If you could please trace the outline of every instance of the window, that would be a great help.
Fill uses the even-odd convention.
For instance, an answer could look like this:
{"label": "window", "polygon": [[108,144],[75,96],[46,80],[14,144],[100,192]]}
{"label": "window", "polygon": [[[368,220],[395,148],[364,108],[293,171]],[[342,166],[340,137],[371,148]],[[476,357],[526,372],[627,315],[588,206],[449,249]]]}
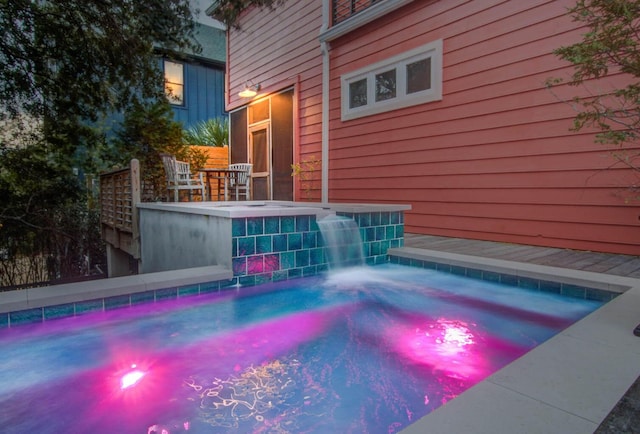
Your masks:
{"label": "window", "polygon": [[342,117],[343,121],[442,99],[442,40],[438,40],[410,51],[347,74],[341,76]]}
{"label": "window", "polygon": [[375,100],[376,102],[388,100],[396,97],[396,88],[397,84],[396,77],[396,69],[392,69],[375,75]]}
{"label": "window", "polygon": [[351,109],[367,105],[367,83],[366,79],[359,80],[349,83],[349,106]]}
{"label": "window", "polygon": [[165,93],[170,103],[176,105],[184,105],[184,65],[181,63],[173,62],[168,60],[164,60]]}

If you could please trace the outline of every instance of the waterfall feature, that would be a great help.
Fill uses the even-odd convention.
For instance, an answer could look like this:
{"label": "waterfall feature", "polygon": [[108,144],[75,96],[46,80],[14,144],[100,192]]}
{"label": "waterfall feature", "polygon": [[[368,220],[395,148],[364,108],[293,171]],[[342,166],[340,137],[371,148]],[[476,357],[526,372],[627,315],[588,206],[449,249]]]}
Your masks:
{"label": "waterfall feature", "polygon": [[365,264],[363,250],[363,245],[358,226],[353,219],[340,216],[331,215],[317,221],[320,230],[327,249],[329,269],[338,269],[348,267],[362,266]]}

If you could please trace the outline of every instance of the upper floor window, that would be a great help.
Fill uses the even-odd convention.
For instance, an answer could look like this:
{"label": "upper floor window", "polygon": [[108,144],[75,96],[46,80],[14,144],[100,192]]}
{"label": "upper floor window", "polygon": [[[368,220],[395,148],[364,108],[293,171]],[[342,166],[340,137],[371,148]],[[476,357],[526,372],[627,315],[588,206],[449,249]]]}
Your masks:
{"label": "upper floor window", "polygon": [[353,72],[341,76],[342,121],[442,99],[442,39],[433,42]]}
{"label": "upper floor window", "polygon": [[376,3],[380,2],[380,0],[332,0],[331,4],[332,12],[332,20],[334,25],[339,23],[356,14],[363,11]]}
{"label": "upper floor window", "polygon": [[167,60],[164,60],[164,69],[165,93],[170,103],[176,105],[184,105],[184,64]]}

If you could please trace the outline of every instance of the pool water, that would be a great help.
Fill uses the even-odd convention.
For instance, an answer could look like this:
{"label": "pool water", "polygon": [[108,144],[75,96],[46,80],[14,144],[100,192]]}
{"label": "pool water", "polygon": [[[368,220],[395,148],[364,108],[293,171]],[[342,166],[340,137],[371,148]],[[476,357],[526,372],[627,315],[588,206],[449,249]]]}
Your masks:
{"label": "pool water", "polygon": [[403,429],[600,306],[600,302],[580,300],[499,285],[438,272],[390,264],[375,267],[348,269],[334,274],[175,300],[3,330],[0,334],[0,431],[4,433],[253,433],[393,433]]}

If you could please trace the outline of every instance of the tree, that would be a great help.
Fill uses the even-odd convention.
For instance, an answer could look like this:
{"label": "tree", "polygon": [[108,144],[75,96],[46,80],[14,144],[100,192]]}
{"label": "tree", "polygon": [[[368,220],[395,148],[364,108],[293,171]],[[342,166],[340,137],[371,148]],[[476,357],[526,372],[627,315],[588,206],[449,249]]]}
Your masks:
{"label": "tree", "polygon": [[[596,140],[600,143],[614,146],[616,159],[634,170],[640,172],[639,158],[640,154],[639,142],[640,136],[640,0],[580,0],[569,11],[574,21],[582,23],[587,30],[580,42],[555,49],[554,54],[571,63],[575,69],[568,84],[575,86],[585,86],[588,90],[589,96],[576,97],[572,100],[579,112],[574,121],[573,130],[577,131],[591,126],[597,130]],[[612,90],[594,89],[609,74],[619,74],[626,85]],[[548,84],[561,83],[561,79],[556,79]]]}
{"label": "tree", "polygon": [[[0,43],[0,116],[13,117],[26,114],[44,121],[45,136],[52,137],[59,148],[67,146],[76,147],[83,137],[94,137],[87,121],[96,122],[101,115],[123,110],[137,100],[155,99],[163,97],[162,79],[157,62],[157,52],[172,53],[191,51],[196,53],[199,48],[192,38],[194,26],[188,0],[151,0],[143,2],[128,0],[0,0],[0,28],[4,29]],[[75,149],[59,149],[71,153]]]}
{"label": "tree", "polygon": [[[178,56],[180,52],[198,53],[199,47],[193,38],[194,24],[188,0],[10,0],[0,0],[0,27],[4,33],[0,43],[0,180],[0,286],[30,283],[87,273],[90,264],[101,259],[104,248],[100,243],[97,210],[92,209],[82,177],[74,175],[72,167],[88,168],[84,164],[106,149],[106,141],[97,125],[105,115],[128,112],[166,102],[158,55]],[[139,122],[138,126],[149,130],[137,132],[140,137],[153,134],[159,125]],[[180,142],[182,129],[173,125],[167,128]],[[162,125],[168,125],[173,117],[164,107]],[[96,167],[105,167],[105,162],[95,159]],[[119,161],[112,157],[107,165]]]}
{"label": "tree", "polygon": [[90,208],[79,184],[79,180],[68,168],[68,163],[58,157],[43,140],[24,146],[0,149],[0,287],[42,282],[89,273],[89,264],[104,263],[104,248],[100,241],[96,210]]}
{"label": "tree", "polygon": [[218,0],[215,6],[211,13],[212,17],[226,24],[228,28],[232,27],[239,28],[238,19],[242,12],[252,6],[261,7],[272,7],[276,4],[283,3],[284,0]]}
{"label": "tree", "polygon": [[163,166],[161,158],[162,153],[175,155],[178,160],[189,161],[192,168],[196,170],[204,166],[207,157],[202,153],[190,148],[184,139],[182,125],[173,119],[173,112],[166,98],[144,103],[136,102],[125,112],[125,116],[121,126],[117,131],[111,147],[106,148],[106,154],[104,160],[113,162],[122,166],[128,165],[131,159],[136,158],[140,161],[143,187],[143,201],[155,201],[161,199],[166,192]]}

